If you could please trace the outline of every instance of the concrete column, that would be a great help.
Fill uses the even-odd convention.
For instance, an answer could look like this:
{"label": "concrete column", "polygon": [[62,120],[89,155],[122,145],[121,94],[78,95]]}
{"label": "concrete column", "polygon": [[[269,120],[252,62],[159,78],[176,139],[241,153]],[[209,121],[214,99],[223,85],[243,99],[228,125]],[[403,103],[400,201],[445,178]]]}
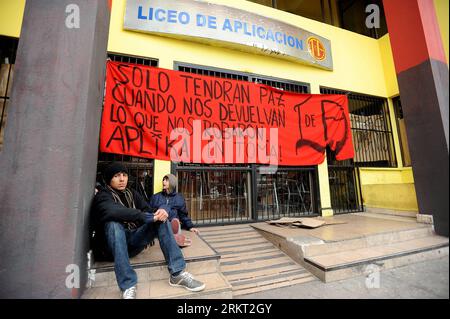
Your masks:
{"label": "concrete column", "polygon": [[0,194],[0,298],[78,298],[86,278],[86,254],[88,246],[88,215],[94,188],[98,147],[98,141],[104,84],[105,66],[111,4],[106,0],[93,1],[77,0],[41,0],[26,2],[15,68],[16,72],[12,90],[4,147],[0,154],[0,170],[2,177]]}
{"label": "concrete column", "polygon": [[449,199],[448,195],[449,187],[449,140],[448,136],[449,122],[449,71],[444,51],[433,0],[411,0],[407,1],[383,0],[384,6],[396,70],[406,126],[411,158],[418,204],[420,214],[428,214],[433,215],[436,234],[448,236],[449,232]]}

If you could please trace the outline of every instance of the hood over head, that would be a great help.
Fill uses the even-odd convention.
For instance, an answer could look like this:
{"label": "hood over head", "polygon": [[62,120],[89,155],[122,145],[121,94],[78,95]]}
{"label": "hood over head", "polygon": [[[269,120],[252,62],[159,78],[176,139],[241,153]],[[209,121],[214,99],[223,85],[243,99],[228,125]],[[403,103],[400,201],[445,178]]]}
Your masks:
{"label": "hood over head", "polygon": [[166,174],[163,178],[163,180],[167,178],[169,182],[169,188],[168,193],[175,193],[177,189],[177,177],[175,175],[171,174]]}

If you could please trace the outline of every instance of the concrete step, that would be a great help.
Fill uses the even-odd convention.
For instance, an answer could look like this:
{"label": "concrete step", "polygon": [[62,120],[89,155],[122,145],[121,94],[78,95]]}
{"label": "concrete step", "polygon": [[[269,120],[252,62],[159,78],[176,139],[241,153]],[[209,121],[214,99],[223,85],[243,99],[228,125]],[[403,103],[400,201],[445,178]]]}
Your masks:
{"label": "concrete step", "polygon": [[306,257],[304,259],[304,266],[311,272],[324,282],[334,281],[367,274],[368,266],[375,267],[379,271],[421,261],[448,256],[449,248],[449,238],[433,235],[404,241],[343,251],[331,251],[324,254]]}
{"label": "concrete step", "polygon": [[[204,241],[202,237],[193,233],[185,234],[192,239],[192,246],[181,249],[186,261],[186,270],[194,275],[200,275],[220,272],[220,256],[209,244]],[[169,279],[169,274],[165,260],[159,245],[158,240],[155,240],[155,245],[148,248],[135,257],[130,259],[130,263],[137,273],[139,284],[147,283],[151,281],[164,280]],[[111,262],[96,262],[91,270],[91,281],[88,283],[89,287],[117,287],[117,283],[114,271],[114,264]]]}
{"label": "concrete step", "polygon": [[220,266],[222,273],[231,284],[233,296],[240,296],[252,293],[260,292],[287,286],[303,283],[317,279],[300,265],[295,262],[284,253],[275,247],[249,225],[229,225],[202,229],[202,234],[208,243],[221,254]]}
{"label": "concrete step", "polygon": [[373,247],[381,245],[388,245],[400,242],[432,236],[434,233],[430,225],[420,224],[415,223],[413,228],[407,229],[383,232],[348,239],[333,241],[320,241],[306,242],[303,246],[301,242],[297,243],[302,246],[302,253],[303,257],[310,257],[332,253],[343,252],[353,250]]}
{"label": "concrete step", "polygon": [[[204,282],[206,286],[204,290],[200,292],[192,292],[180,287],[173,287],[168,284],[168,279],[152,280],[148,282],[139,282],[137,286],[137,299],[232,299],[232,290],[231,286],[223,275],[219,273],[207,273],[209,274],[197,275],[196,278]],[[90,288],[83,294],[82,299],[121,299],[121,293],[116,284],[115,286],[99,287]]]}
{"label": "concrete step", "polygon": [[363,214],[367,213],[368,214],[374,214],[387,216],[398,217],[409,218],[415,220],[418,213],[417,211],[408,211],[396,210],[380,208],[372,207],[365,207],[365,212],[361,214]]}

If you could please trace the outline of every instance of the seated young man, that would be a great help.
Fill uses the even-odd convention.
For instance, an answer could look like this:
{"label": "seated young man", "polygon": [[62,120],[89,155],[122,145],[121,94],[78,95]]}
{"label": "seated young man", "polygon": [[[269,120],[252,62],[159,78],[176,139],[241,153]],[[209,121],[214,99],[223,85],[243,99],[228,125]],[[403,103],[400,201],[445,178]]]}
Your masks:
{"label": "seated young man", "polygon": [[136,273],[130,264],[129,258],[138,255],[157,236],[167,264],[170,275],[169,284],[173,286],[180,286],[192,291],[200,291],[205,288],[205,284],[193,278],[191,274],[185,271],[186,264],[183,255],[174,238],[170,222],[168,222],[168,206],[152,210],[141,196],[133,190],[127,188],[128,182],[128,171],[123,164],[115,162],[107,166],[103,172],[103,177],[107,186],[98,191],[94,198],[92,214],[93,225],[96,234],[94,247],[104,249],[113,260],[115,273],[118,285],[123,293],[122,298],[127,299],[134,299],[136,295],[137,277]]}
{"label": "seated young man", "polygon": [[199,230],[195,228],[191,219],[188,215],[185,200],[182,194],[177,192],[177,177],[172,174],[168,174],[163,177],[162,184],[164,190],[152,196],[150,202],[150,207],[155,210],[163,207],[167,209],[169,214],[169,219],[172,225],[172,230],[175,236],[176,241],[180,247],[185,247],[190,245],[191,243],[190,239],[181,234],[181,228],[188,230],[195,233],[199,234]]}

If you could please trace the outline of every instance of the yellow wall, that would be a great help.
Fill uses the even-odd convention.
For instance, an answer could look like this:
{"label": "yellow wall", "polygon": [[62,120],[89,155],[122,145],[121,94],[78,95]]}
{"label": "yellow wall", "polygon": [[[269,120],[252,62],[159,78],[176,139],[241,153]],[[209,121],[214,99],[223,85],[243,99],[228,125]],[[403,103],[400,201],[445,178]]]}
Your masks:
{"label": "yellow wall", "polygon": [[[235,7],[289,23],[321,35],[331,41],[334,70],[328,71],[310,66],[265,56],[245,53],[239,51],[153,35],[122,30],[125,5],[125,0],[114,0],[111,18],[108,51],[112,52],[158,59],[160,68],[172,69],[175,61],[183,62],[263,75],[310,83],[312,93],[319,93],[319,87],[323,86],[389,98],[398,94],[398,88],[388,34],[379,40],[367,37],[332,26],[246,1],[238,0],[208,0],[211,2]],[[399,170],[385,169],[372,170],[368,169],[361,170],[361,184],[365,205],[409,210],[414,206],[415,196],[413,181],[404,176],[412,175],[410,169],[399,168]],[[20,33],[20,28],[25,0],[17,1],[0,0],[0,33],[18,37]],[[328,174],[327,168],[323,164],[319,169],[319,179],[321,195],[321,205],[326,208],[330,206],[329,187],[326,183]],[[154,192],[161,191],[160,181],[165,174],[170,172],[170,161],[155,161]],[[393,122],[393,131],[396,141],[396,152],[399,156],[398,147],[397,130]],[[403,194],[401,201],[393,195],[394,189]],[[389,104],[392,112],[392,103]],[[395,120],[392,114],[391,121]],[[399,179],[398,174],[404,177]]]}
{"label": "yellow wall", "polygon": [[418,207],[417,203],[412,170],[411,168],[384,169],[374,168],[360,168],[360,174],[364,204],[369,207],[388,208],[399,210],[418,211]]}
{"label": "yellow wall", "polygon": [[21,28],[23,15],[25,4],[25,0],[0,0],[0,35],[8,36],[17,38],[20,36],[20,32]]}
{"label": "yellow wall", "polygon": [[389,34],[387,34],[378,40],[379,46],[380,54],[382,61],[384,77],[387,93],[387,97],[391,97],[395,96],[399,94],[399,90],[398,85],[395,68],[390,41]]}
{"label": "yellow wall", "polygon": [[439,26],[440,28],[441,36],[445,52],[447,63],[448,65],[449,57],[449,0],[434,0],[434,4],[437,17]]}
{"label": "yellow wall", "polygon": [[163,178],[166,174],[170,174],[171,164],[171,162],[169,161],[158,160],[154,160],[154,193],[156,193],[162,191],[162,182]]}
{"label": "yellow wall", "polygon": [[[334,71],[327,71],[309,66],[261,55],[255,55],[234,50],[217,47],[153,35],[122,30],[125,5],[125,0],[115,0],[113,4],[108,51],[113,52],[155,58],[159,60],[159,67],[173,69],[174,61],[183,62],[263,75],[310,83],[312,93],[319,93],[319,86],[323,86],[386,97],[398,94],[390,47],[389,39],[382,42],[319,22],[310,20],[253,3],[244,1],[209,1],[236,7],[290,23],[323,36],[331,41]],[[328,181],[328,172],[325,165],[319,166],[319,184],[321,199],[321,207],[326,208],[331,206]],[[155,170],[155,191],[159,190],[160,178],[170,170],[170,165],[159,160]],[[384,69],[386,61],[390,62],[390,68]],[[329,215],[332,210],[324,210],[323,215]],[[162,173],[158,172],[161,165]]]}
{"label": "yellow wall", "polygon": [[380,96],[387,96],[383,67],[378,41],[364,36],[315,21],[307,19],[250,2],[237,0],[227,1],[212,0],[208,2],[226,4],[273,18],[304,28],[331,40],[334,71],[326,71],[321,69],[284,60],[201,44],[153,35],[122,30],[125,5],[125,0],[114,0],[113,5],[108,51],[157,58],[160,62],[160,67],[173,69],[173,61],[178,61],[264,75],[305,82],[347,90]]}

